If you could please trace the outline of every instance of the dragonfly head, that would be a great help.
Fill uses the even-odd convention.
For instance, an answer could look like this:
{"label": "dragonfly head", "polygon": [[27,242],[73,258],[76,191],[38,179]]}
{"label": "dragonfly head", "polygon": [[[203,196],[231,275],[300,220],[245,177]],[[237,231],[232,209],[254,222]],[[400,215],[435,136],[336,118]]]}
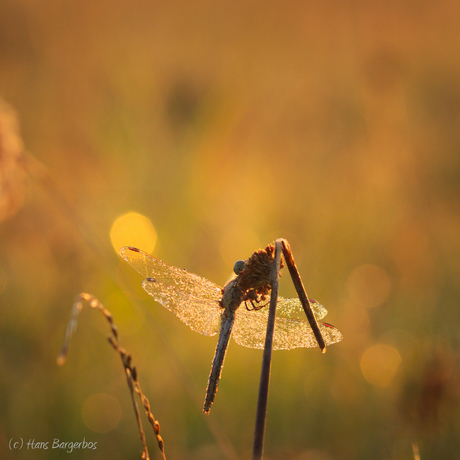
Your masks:
{"label": "dragonfly head", "polygon": [[239,260],[235,262],[233,270],[236,275],[240,275],[239,274],[242,270],[244,268],[245,262],[244,260]]}

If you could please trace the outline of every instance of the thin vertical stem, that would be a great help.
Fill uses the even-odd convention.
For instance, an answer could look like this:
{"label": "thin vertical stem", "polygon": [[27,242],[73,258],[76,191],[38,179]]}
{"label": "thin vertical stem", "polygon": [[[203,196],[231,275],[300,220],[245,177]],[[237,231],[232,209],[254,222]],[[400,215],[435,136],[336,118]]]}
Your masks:
{"label": "thin vertical stem", "polygon": [[271,363],[271,357],[273,341],[274,326],[279,287],[279,275],[281,260],[281,240],[276,240],[275,244],[274,261],[270,275],[271,295],[265,343],[263,357],[257,409],[255,430],[253,452],[253,460],[258,460],[262,459],[263,453],[264,436],[268,397],[269,383]]}
{"label": "thin vertical stem", "polygon": [[280,239],[276,241],[281,241],[283,248],[283,254],[299,298],[319,346],[322,352],[326,353],[326,346],[317,322],[312,310],[304,287],[298,270],[293,257],[289,243],[284,239]]}

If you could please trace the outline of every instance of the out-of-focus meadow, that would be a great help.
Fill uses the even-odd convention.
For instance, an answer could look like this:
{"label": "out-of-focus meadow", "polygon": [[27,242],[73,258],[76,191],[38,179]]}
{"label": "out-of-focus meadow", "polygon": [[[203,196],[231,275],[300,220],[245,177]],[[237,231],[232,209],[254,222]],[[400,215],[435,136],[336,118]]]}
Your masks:
{"label": "out-of-focus meadow", "polygon": [[[0,306],[0,458],[5,459],[115,459],[140,458],[141,445],[120,358],[107,343],[108,326],[100,313],[84,308],[64,367],[55,364],[75,296],[82,291],[93,293],[114,315],[123,346],[132,353],[141,384],[160,423],[168,459],[250,459],[262,352],[230,344],[216,401],[208,418],[202,414],[202,403],[216,340],[193,332],[141,289],[142,277],[121,260],[113,246],[136,245],[168,262],[224,285],[235,263],[281,236],[289,240],[308,293],[330,311],[325,320],[340,328],[345,338],[322,355],[317,348],[273,352],[264,458],[301,460],[418,459],[460,458],[459,364],[460,278],[460,3],[453,1],[252,2],[34,1],[0,1]],[[52,450],[53,440],[76,442],[97,442],[97,450]],[[49,449],[10,450],[9,443],[21,440],[49,443]],[[146,420],[144,425],[152,458],[160,458],[153,434]],[[281,283],[281,295],[296,295],[286,270]]]}

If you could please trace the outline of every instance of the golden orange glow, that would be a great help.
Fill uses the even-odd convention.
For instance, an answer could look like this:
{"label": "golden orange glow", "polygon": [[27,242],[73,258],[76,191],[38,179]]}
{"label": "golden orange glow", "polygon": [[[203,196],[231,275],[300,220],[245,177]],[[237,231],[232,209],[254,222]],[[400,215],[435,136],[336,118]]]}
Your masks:
{"label": "golden orange glow", "polygon": [[154,226],[148,218],[136,212],[129,212],[118,217],[112,225],[110,232],[111,243],[118,254],[119,249],[124,246],[132,246],[137,247],[147,252],[152,252],[156,244],[157,236]]}
{"label": "golden orange glow", "polygon": [[[341,330],[344,340],[322,355],[317,348],[274,352],[267,424],[279,422],[280,428],[267,432],[266,456],[295,458],[412,459],[411,440],[420,442],[420,458],[458,458],[460,434],[460,389],[452,362],[452,385],[444,382],[444,354],[458,355],[460,314],[460,39],[460,1],[371,2],[208,2],[145,2],[0,0],[0,319],[2,414],[8,432],[0,435],[0,449],[12,438],[47,440],[59,435],[76,442],[90,431],[80,415],[84,401],[95,392],[117,397],[126,418],[105,436],[94,455],[103,458],[132,458],[141,448],[130,402],[121,360],[105,340],[110,327],[101,314],[85,304],[64,367],[52,367],[64,337],[74,300],[82,290],[95,295],[112,314],[123,346],[132,355],[142,387],[161,423],[167,458],[244,458],[250,455],[262,353],[231,342],[214,412],[223,429],[207,433],[206,422],[199,422],[206,384],[217,339],[194,332],[142,289],[143,277],[118,255],[119,248],[130,245],[223,286],[235,263],[280,237],[288,239],[307,294],[322,303],[329,313],[323,320]],[[297,294],[286,266],[280,280],[280,297],[295,298]],[[156,449],[153,431],[142,414],[147,440]]]}

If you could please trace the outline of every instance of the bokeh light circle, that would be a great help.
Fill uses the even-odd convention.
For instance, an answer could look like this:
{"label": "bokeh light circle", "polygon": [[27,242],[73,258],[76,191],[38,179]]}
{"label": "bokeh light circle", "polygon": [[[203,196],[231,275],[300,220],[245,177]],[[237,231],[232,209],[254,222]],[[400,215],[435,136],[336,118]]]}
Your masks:
{"label": "bokeh light circle", "polygon": [[121,415],[121,409],[117,400],[112,396],[102,393],[91,395],[84,403],[82,410],[82,416],[85,423],[90,430],[100,433],[105,433],[113,429],[118,425]]}
{"label": "bokeh light circle", "polygon": [[110,232],[110,236],[113,247],[117,253],[121,247],[128,246],[133,246],[141,249],[149,253],[153,252],[157,239],[157,235],[154,227],[152,223],[147,217],[135,212],[129,212],[118,217],[112,225]]}
{"label": "bokeh light circle", "polygon": [[401,357],[397,349],[388,345],[382,344],[376,344],[367,349],[362,356],[360,363],[362,372],[365,379],[370,383],[376,386],[383,387],[388,387],[393,379],[402,361]]}
{"label": "bokeh light circle", "polygon": [[385,271],[381,268],[377,266],[369,264],[365,264],[354,269],[349,276],[347,283],[348,292],[352,301],[361,306],[368,308],[373,308],[383,303],[389,294],[390,286],[390,281]]}

